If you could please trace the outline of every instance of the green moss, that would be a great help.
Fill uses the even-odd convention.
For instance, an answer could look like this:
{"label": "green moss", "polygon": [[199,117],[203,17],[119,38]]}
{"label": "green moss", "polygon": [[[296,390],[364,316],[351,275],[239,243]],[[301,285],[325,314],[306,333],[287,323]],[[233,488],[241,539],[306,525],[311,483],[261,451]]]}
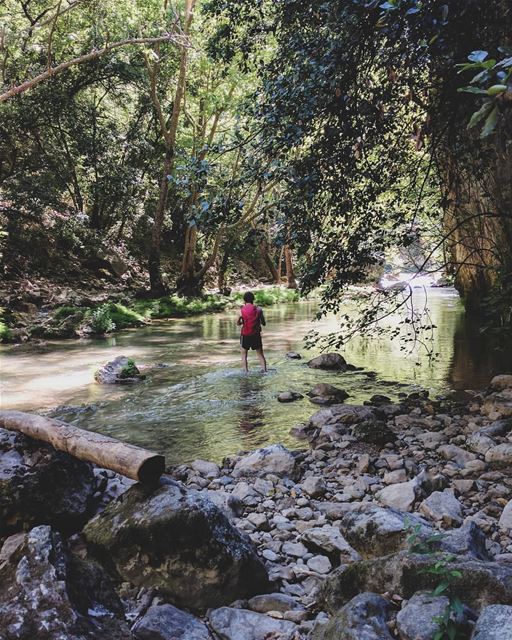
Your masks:
{"label": "green moss", "polygon": [[126,365],[122,368],[120,372],[119,377],[124,379],[127,378],[132,378],[136,377],[140,375],[140,373],[133,359],[129,358]]}
{"label": "green moss", "polygon": [[0,321],[0,342],[5,341],[12,339],[12,332],[10,328],[1,320]]}
{"label": "green moss", "polygon": [[134,326],[139,326],[145,322],[145,317],[133,309],[131,309],[119,303],[111,303],[109,306],[109,314],[111,319],[118,329]]}

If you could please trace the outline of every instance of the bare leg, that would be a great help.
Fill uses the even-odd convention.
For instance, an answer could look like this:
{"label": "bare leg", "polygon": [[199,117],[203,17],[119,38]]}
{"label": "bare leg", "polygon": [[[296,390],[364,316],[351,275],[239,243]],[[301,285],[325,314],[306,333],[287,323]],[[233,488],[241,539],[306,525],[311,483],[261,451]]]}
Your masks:
{"label": "bare leg", "polygon": [[263,349],[258,349],[256,351],[262,370],[262,371],[266,372],[267,371],[267,367],[266,360],[264,354]]}
{"label": "bare leg", "polygon": [[242,348],[241,351],[242,365],[242,369],[246,372],[248,372],[248,367],[247,358],[248,352],[247,350]]}

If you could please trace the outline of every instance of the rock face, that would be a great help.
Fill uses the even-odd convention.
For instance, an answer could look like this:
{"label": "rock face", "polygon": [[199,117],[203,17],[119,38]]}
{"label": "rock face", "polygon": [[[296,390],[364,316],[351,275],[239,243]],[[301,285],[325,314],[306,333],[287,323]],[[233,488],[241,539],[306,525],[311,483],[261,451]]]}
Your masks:
{"label": "rock face", "polygon": [[386,623],[390,613],[391,605],[386,599],[374,593],[362,593],[352,599],[330,620],[328,624],[313,635],[313,640],[392,640],[393,636],[389,633]]}
{"label": "rock face", "polygon": [[512,636],[512,606],[492,605],[484,608],[479,617],[472,636],[472,640],[509,640]]}
{"label": "rock face", "polygon": [[278,444],[256,450],[241,459],[235,466],[233,471],[233,475],[238,476],[246,476],[269,473],[292,477],[296,475],[296,461],[291,452],[281,445]]}
{"label": "rock face", "polygon": [[296,629],[296,625],[289,621],[272,618],[259,613],[242,609],[235,609],[226,607],[222,607],[211,612],[209,617],[210,625],[214,632],[223,640],[266,640],[269,638],[277,638],[280,640],[293,640],[293,636]]}
{"label": "rock face", "polygon": [[131,384],[145,379],[145,377],[127,356],[120,356],[106,364],[96,371],[94,375],[96,382],[103,384]]}
{"label": "rock face", "polygon": [[164,605],[151,606],[146,613],[132,628],[132,632],[137,640],[211,640],[211,636],[205,624],[190,614],[180,610],[169,604],[162,604]]}
{"label": "rock face", "polygon": [[121,579],[139,586],[156,587],[176,605],[195,610],[223,604],[269,590],[266,570],[249,543],[229,522],[225,515],[200,493],[183,489],[177,483],[164,479],[156,490],[135,485],[88,523],[84,530],[85,537],[93,553]]}
{"label": "rock face", "polygon": [[[361,561],[340,569],[333,573],[324,584],[322,595],[328,610],[335,611],[358,593],[369,591],[381,593],[385,591],[394,591],[409,599],[417,590],[432,590],[438,584],[439,576],[424,571],[435,564],[436,559],[422,554],[414,554],[404,551],[373,560]],[[448,563],[449,568],[460,572],[461,577],[454,578],[451,587],[452,592],[457,595],[467,604],[477,610],[487,605],[497,603],[512,604],[512,567],[492,562],[484,562],[465,558]]]}
{"label": "rock face", "polygon": [[347,369],[347,363],[345,359],[339,354],[335,353],[326,353],[328,354],[323,354],[314,358],[307,363],[310,368],[318,369],[335,370],[343,371]]}
{"label": "rock face", "polygon": [[48,524],[67,533],[72,532],[80,528],[92,513],[92,497],[95,491],[95,481],[92,466],[52,447],[33,440],[19,433],[0,429],[0,537],[41,524]]}
{"label": "rock face", "polygon": [[433,596],[429,593],[417,593],[406,604],[397,615],[397,627],[401,640],[432,640],[439,629],[439,625],[435,619],[441,616],[445,611],[449,603],[448,597],[444,596]]}
{"label": "rock face", "polygon": [[100,567],[91,563],[72,558],[66,551],[60,536],[48,526],[39,526],[24,534],[18,534],[7,539],[0,553],[0,600],[1,620],[0,631],[6,633],[9,640],[126,640],[132,637],[125,622],[122,606],[107,576]]}

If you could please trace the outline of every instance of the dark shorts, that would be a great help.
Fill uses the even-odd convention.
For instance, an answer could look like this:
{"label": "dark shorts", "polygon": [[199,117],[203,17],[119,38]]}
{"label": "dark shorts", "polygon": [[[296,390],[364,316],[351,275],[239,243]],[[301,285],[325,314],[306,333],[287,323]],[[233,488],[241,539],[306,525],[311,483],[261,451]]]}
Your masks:
{"label": "dark shorts", "polygon": [[256,350],[262,350],[262,341],[261,334],[256,334],[252,335],[245,336],[241,334],[240,339],[241,348],[247,350],[251,349]]}

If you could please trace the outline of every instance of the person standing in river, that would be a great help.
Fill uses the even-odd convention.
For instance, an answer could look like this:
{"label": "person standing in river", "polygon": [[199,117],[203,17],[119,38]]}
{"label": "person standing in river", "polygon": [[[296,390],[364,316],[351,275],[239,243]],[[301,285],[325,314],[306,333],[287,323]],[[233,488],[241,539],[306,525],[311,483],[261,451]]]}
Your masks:
{"label": "person standing in river", "polygon": [[237,321],[237,325],[242,326],[241,331],[240,340],[242,359],[242,368],[248,373],[248,364],[247,359],[249,349],[255,350],[262,368],[263,373],[267,371],[267,367],[263,349],[261,334],[261,326],[266,326],[266,321],[262,309],[254,305],[254,294],[251,292],[246,292],[243,297],[245,303],[241,308],[239,317]]}

